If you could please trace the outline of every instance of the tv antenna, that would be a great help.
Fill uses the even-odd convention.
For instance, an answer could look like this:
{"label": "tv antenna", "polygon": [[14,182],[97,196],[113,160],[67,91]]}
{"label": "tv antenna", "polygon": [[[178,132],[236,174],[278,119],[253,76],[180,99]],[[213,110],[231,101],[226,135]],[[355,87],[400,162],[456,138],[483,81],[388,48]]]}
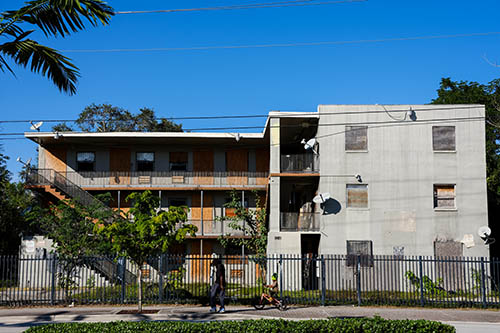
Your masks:
{"label": "tv antenna", "polygon": [[22,161],[21,157],[17,157],[16,161],[24,165],[29,168],[30,166],[31,161],[32,159],[30,158],[25,162]]}
{"label": "tv antenna", "polygon": [[43,125],[43,121],[37,122],[38,123],[33,123],[33,121],[30,121],[30,122],[32,126],[29,128],[32,130],[40,131],[40,127]]}
{"label": "tv antenna", "polygon": [[302,139],[301,144],[303,144],[305,150],[312,150],[314,154],[318,154],[314,147],[317,143],[317,142],[316,138],[312,138],[307,141],[304,139]]}
{"label": "tv antenna", "polygon": [[317,204],[322,204],[329,200],[331,196],[330,193],[319,193],[318,195],[313,198],[313,202]]}
{"label": "tv antenna", "polygon": [[489,245],[494,243],[496,241],[495,238],[491,237],[490,238],[491,233],[491,229],[487,226],[481,226],[478,230],[478,234],[481,239],[483,240],[485,245]]}

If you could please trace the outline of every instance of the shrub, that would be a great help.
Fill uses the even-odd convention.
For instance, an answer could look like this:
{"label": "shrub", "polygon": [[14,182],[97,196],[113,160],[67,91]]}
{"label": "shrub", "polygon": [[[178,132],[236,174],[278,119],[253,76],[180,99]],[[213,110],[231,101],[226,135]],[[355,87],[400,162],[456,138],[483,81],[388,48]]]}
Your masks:
{"label": "shrub", "polygon": [[351,332],[418,332],[422,333],[431,332],[447,333],[455,332],[454,327],[434,321],[418,320],[386,320],[379,317],[373,318],[354,318],[323,320],[311,320],[293,321],[268,319],[235,321],[215,321],[202,323],[173,321],[153,322],[126,322],[120,321],[105,323],[63,323],[32,327],[25,332],[32,333],[65,333],[82,332],[86,333],[103,332],[161,332],[176,333],[199,332],[222,333],[229,332],[234,333],[247,332],[254,333],[263,332],[284,333],[288,332],[299,333],[324,332],[340,332],[344,333]]}

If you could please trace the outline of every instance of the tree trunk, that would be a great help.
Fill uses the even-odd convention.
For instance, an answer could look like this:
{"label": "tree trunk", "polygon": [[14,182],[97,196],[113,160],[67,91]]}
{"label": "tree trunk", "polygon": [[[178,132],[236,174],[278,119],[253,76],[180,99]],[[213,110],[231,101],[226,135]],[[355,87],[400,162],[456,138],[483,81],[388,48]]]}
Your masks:
{"label": "tree trunk", "polygon": [[141,313],[142,311],[142,267],[140,264],[137,271],[138,285],[138,312]]}

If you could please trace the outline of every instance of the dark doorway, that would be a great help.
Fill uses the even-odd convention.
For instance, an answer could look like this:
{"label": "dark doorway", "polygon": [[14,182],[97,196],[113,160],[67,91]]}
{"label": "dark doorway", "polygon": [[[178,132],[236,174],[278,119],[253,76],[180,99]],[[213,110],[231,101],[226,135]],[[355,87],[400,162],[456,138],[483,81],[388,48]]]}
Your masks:
{"label": "dark doorway", "polygon": [[317,290],[319,285],[319,280],[317,268],[318,253],[320,238],[320,234],[301,234],[301,251],[303,260],[302,261],[302,284],[304,290]]}

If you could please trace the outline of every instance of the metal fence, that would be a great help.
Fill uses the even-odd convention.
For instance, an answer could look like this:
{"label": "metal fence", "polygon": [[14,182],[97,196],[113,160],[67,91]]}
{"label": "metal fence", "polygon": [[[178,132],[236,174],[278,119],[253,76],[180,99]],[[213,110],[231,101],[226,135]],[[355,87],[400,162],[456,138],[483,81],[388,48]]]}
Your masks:
{"label": "metal fence", "polygon": [[[487,258],[443,257],[423,257],[373,256],[369,259],[359,256],[334,255],[308,256],[281,255],[264,258],[233,256],[229,255],[222,257],[226,272],[226,295],[228,302],[249,303],[262,294],[264,282],[268,284],[273,273],[279,274],[280,297],[287,297],[290,303],[324,305],[348,304],[367,305],[376,304],[385,305],[471,307],[498,307],[500,303],[498,283],[500,272],[500,260]],[[137,303],[137,266],[121,258],[90,257],[81,259],[79,265],[67,279],[63,261],[54,256],[40,254],[39,257],[0,256],[0,304],[5,305],[77,303],[75,304]],[[206,303],[212,276],[211,256],[189,255],[162,255],[150,259],[141,266],[143,281],[143,294],[145,303]]]}

